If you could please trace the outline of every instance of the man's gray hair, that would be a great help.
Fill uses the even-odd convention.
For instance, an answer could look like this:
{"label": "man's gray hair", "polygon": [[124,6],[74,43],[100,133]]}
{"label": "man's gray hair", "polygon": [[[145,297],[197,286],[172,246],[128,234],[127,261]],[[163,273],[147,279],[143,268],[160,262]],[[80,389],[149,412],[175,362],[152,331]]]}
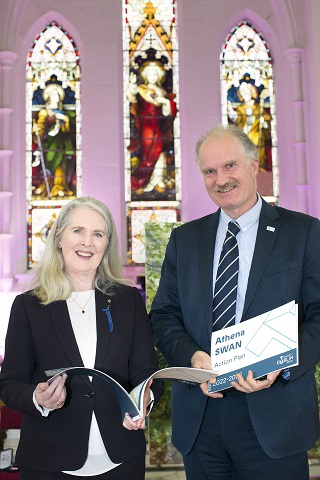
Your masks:
{"label": "man's gray hair", "polygon": [[258,148],[251,140],[245,132],[238,127],[234,125],[228,125],[216,124],[215,126],[203,134],[199,139],[196,144],[196,161],[199,168],[200,168],[200,161],[199,152],[201,147],[206,140],[210,138],[215,139],[221,139],[230,136],[236,138],[239,142],[242,152],[247,159],[252,162],[254,160],[259,158]]}

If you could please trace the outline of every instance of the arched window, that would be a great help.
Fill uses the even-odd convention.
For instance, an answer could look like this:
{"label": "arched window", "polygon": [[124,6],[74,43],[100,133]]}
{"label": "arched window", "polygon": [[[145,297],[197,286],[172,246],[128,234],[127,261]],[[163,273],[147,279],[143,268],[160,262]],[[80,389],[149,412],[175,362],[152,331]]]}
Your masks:
{"label": "arched window", "polygon": [[71,36],[56,22],[52,22],[42,31],[36,37],[28,55],[26,69],[26,183],[28,218],[28,266],[31,267],[41,257],[48,232],[56,217],[59,210],[64,203],[80,195],[81,187],[81,121],[80,66],[79,53]]}
{"label": "arched window", "polygon": [[262,34],[251,24],[244,20],[236,25],[227,36],[223,45],[220,57],[221,79],[222,117],[223,124],[234,124],[245,131],[259,149],[259,158],[260,170],[257,181],[259,193],[269,202],[276,203],[279,197],[278,176],[278,166],[274,84],[273,63],[269,47]]}
{"label": "arched window", "polygon": [[124,102],[124,131],[125,143],[124,147],[125,169],[125,197],[127,208],[128,240],[128,263],[145,263],[144,226],[146,222],[174,222],[178,220],[181,197],[180,140],[178,101],[178,56],[176,14],[175,0],[123,0]]}

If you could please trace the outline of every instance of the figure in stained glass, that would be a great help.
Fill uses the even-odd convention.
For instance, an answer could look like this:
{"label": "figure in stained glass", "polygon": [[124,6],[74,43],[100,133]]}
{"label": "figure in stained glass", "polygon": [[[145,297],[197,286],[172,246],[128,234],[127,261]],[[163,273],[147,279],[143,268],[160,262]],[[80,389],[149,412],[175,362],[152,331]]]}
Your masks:
{"label": "figure in stained glass", "polygon": [[173,124],[177,111],[174,94],[166,92],[163,86],[166,76],[166,71],[161,61],[149,60],[142,64],[139,71],[139,79],[135,73],[131,72],[126,96],[131,104],[130,110],[133,120],[134,131],[128,149],[132,153],[131,160],[132,173],[131,178],[131,189],[138,194],[154,191],[161,193],[174,186],[174,178],[167,169],[168,158],[173,145]]}
{"label": "figure in stained glass", "polygon": [[235,124],[244,131],[258,148],[259,152],[259,174],[257,178],[257,187],[260,195],[270,203],[277,203],[279,199],[279,177],[276,120],[276,101],[274,87],[273,61],[270,48],[263,34],[253,25],[244,18],[234,26],[227,35],[223,44],[220,56],[222,124]]}
{"label": "figure in stained glass", "polygon": [[42,98],[46,103],[33,117],[33,151],[34,155],[33,168],[33,196],[40,198],[49,198],[56,197],[61,198],[75,196],[75,131],[74,127],[75,111],[64,109],[63,101],[65,97],[65,91],[53,77],[42,91]]}
{"label": "figure in stained glass", "polygon": [[[271,149],[272,145],[271,136],[271,121],[270,108],[267,107],[267,102],[269,99],[269,90],[262,85],[257,89],[249,74],[245,74],[243,79],[240,82],[240,86],[236,89],[233,85],[228,93],[227,110],[229,123],[234,123],[246,132],[250,139],[258,146],[260,155],[260,171],[272,171],[272,154]],[[233,97],[234,90],[236,90],[237,99]]]}

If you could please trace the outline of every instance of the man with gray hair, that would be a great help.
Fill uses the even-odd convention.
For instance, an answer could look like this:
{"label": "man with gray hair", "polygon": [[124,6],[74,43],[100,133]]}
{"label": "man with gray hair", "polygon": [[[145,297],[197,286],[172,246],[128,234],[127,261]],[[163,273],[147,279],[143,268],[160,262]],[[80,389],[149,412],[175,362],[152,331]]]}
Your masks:
{"label": "man with gray hair", "polygon": [[230,389],[209,394],[207,383],[195,387],[175,381],[172,388],[172,442],[183,455],[187,480],[215,479],[220,480],[309,480],[307,451],[312,448],[319,435],[318,405],[314,374],[315,365],[320,361],[320,256],[318,250],[320,231],[320,220],[304,214],[269,205],[257,194],[256,179],[259,169],[259,162],[256,147],[244,132],[235,126],[217,125],[201,137],[196,146],[197,162],[209,196],[219,208],[215,213],[188,223],[172,231],[162,268],[160,284],[151,309],[151,319],[155,343],[171,366],[190,366],[196,368],[211,369],[210,344],[212,332],[257,316],[294,300],[298,304],[299,318],[299,365],[286,370],[270,373],[263,379],[255,379],[254,372],[250,371],[245,379],[240,373]]}

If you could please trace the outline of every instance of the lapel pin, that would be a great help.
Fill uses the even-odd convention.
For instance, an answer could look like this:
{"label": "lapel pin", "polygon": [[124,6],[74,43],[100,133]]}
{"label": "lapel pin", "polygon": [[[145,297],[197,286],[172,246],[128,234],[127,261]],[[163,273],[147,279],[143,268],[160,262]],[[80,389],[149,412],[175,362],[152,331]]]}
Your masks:
{"label": "lapel pin", "polygon": [[108,320],[109,327],[110,333],[113,331],[113,323],[111,315],[110,308],[111,301],[112,300],[108,299],[108,304],[107,308],[101,310],[104,312],[105,312]]}
{"label": "lapel pin", "polygon": [[274,232],[275,231],[275,227],[269,226],[267,226],[266,230],[269,231]]}

